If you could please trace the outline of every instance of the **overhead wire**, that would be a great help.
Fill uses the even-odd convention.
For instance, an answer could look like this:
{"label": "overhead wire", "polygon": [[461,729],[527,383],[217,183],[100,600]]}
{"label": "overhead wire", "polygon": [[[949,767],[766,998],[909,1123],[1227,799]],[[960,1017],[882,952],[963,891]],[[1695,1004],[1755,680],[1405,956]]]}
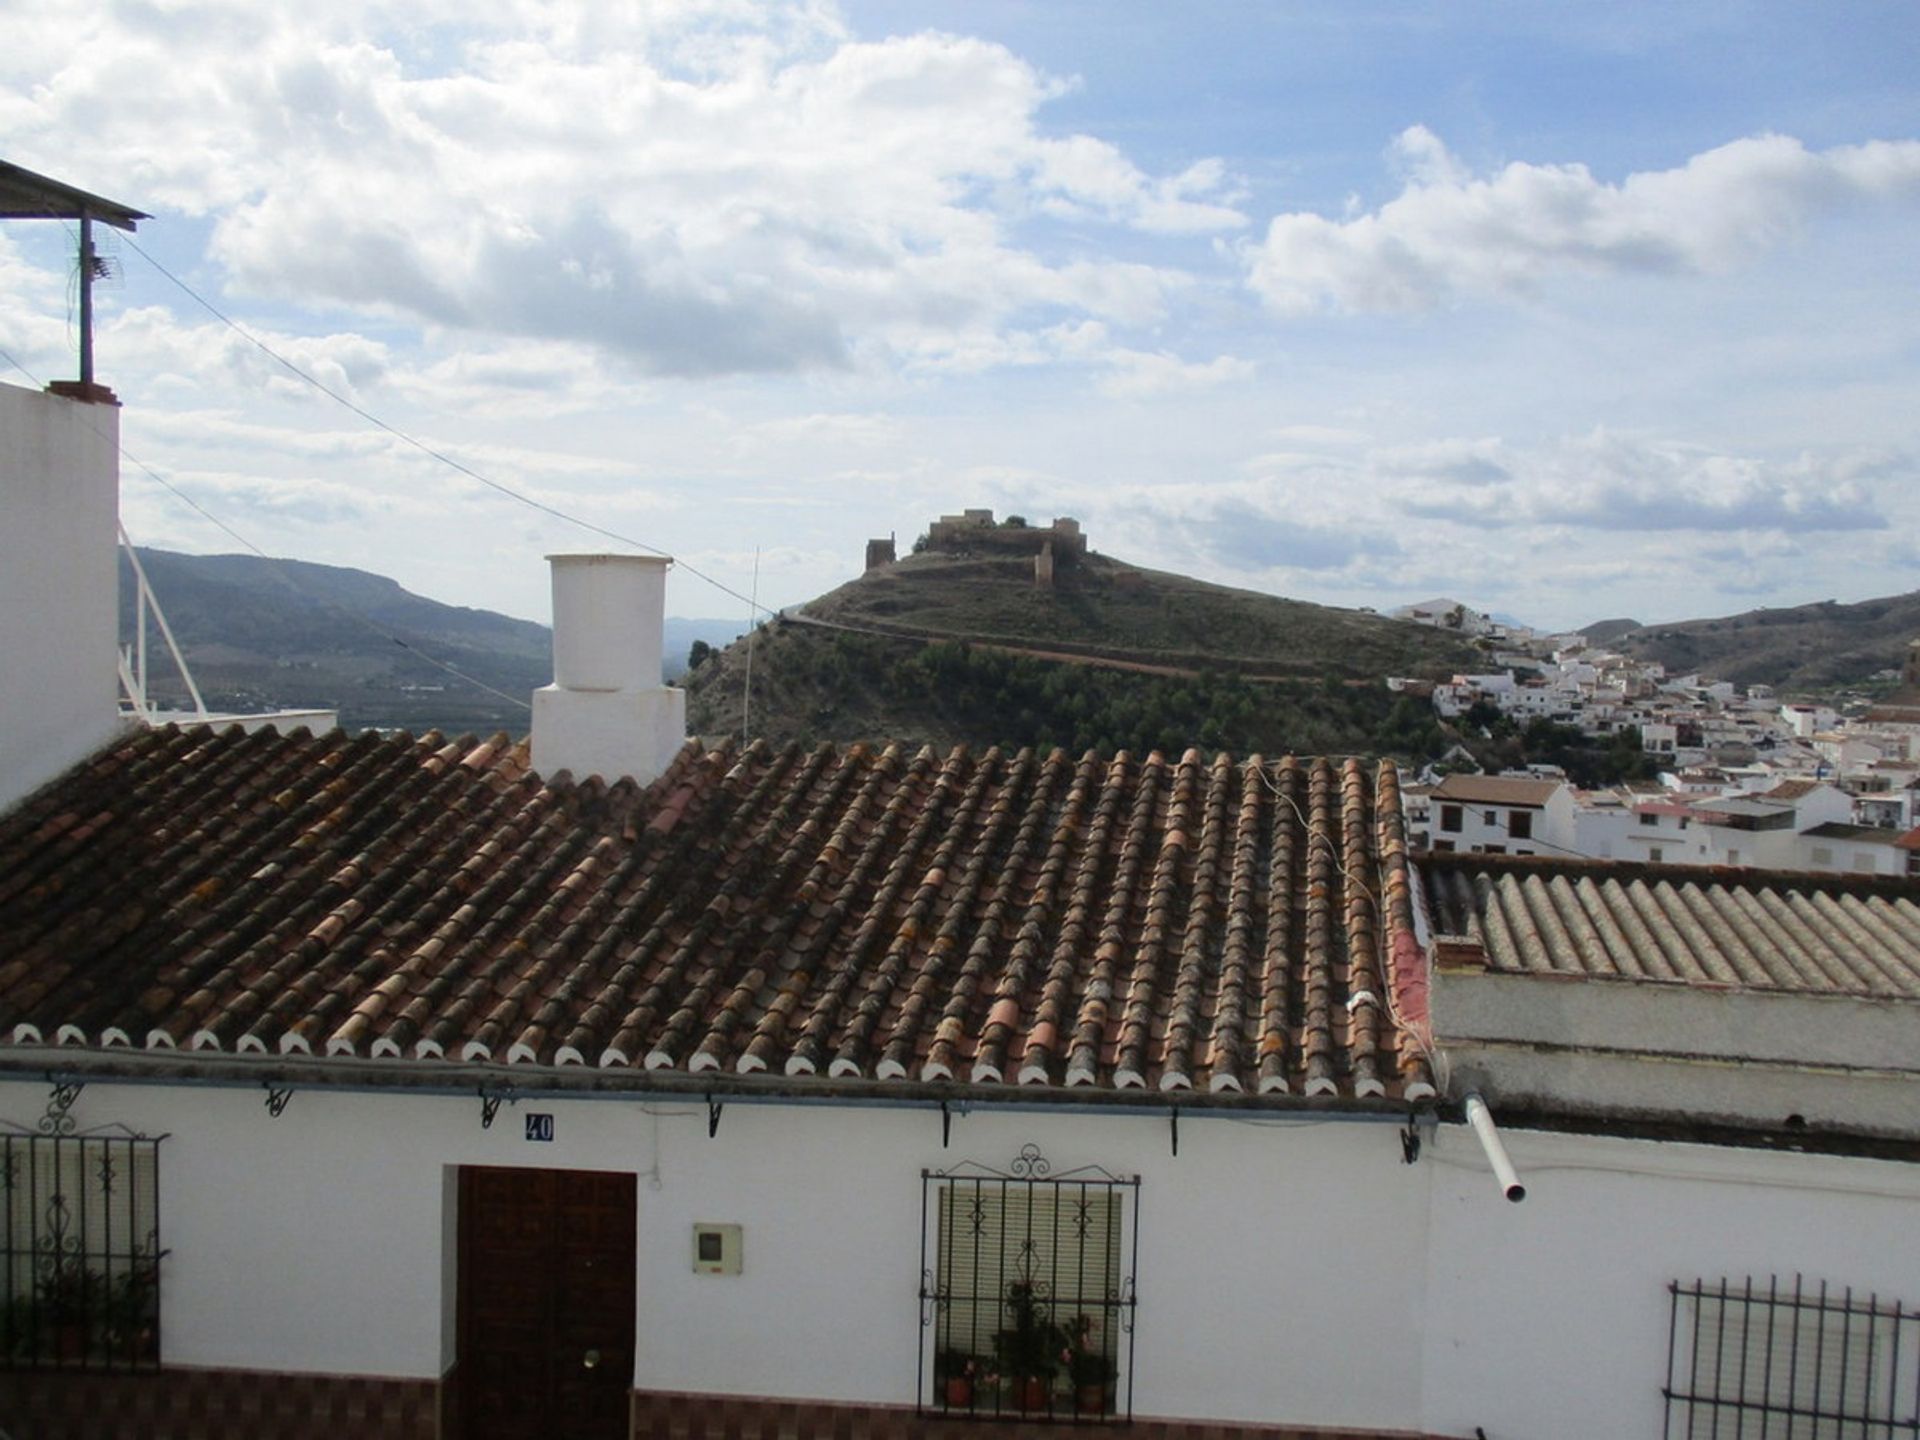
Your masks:
{"label": "overhead wire", "polygon": [[[1355,875],[1331,840],[1312,826],[1296,800],[1279,786],[1264,764],[1257,768],[1263,784],[1274,797],[1286,803],[1294,815],[1310,846],[1316,842],[1323,847],[1334,866],[1347,883],[1359,891],[1371,904],[1383,927],[1387,919],[1385,906],[1363,877]],[[1435,1078],[1443,1090],[1448,1086],[1448,1071],[1445,1058],[1420,1029],[1410,1024],[1401,1013],[1395,993],[1394,978],[1390,973],[1383,984],[1385,1006],[1395,1027],[1411,1038],[1434,1072]]]}
{"label": "overhead wire", "polygon": [[[329,386],[266,343],[213,304],[128,236],[125,242],[160,273],[226,327],[268,356],[292,375],[382,431],[487,488],[549,516],[618,543],[663,557],[669,553],[661,548],[570,513],[494,479],[395,426]],[[752,607],[756,602],[749,596],[682,559],[675,559],[675,564],[697,579]]]}
{"label": "overhead wire", "polygon": [[[320,599],[300,585],[278,557],[274,557],[157,472],[115,440],[119,456],[272,568],[282,582],[312,603],[357,623],[408,652],[428,665],[464,683],[525,710],[532,709],[529,701],[493,686],[436,657],[367,616],[333,602]],[[0,357],[35,385],[43,388],[40,380],[6,349],[0,346]],[[105,433],[90,425],[104,439]]]}

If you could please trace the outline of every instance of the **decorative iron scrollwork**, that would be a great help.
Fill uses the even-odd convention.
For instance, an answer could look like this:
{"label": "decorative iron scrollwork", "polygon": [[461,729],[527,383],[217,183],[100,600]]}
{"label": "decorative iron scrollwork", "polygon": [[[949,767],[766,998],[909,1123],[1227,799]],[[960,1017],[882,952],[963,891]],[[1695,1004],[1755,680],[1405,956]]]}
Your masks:
{"label": "decorative iron scrollwork", "polygon": [[1051,1173],[1051,1165],[1034,1142],[1025,1143],[1008,1168],[1014,1177],[1024,1179],[1043,1179]]}
{"label": "decorative iron scrollwork", "polygon": [[948,1309],[951,1297],[950,1286],[943,1282],[937,1282],[931,1269],[923,1269],[920,1292],[920,1324],[923,1329],[931,1327],[938,1313]]}
{"label": "decorative iron scrollwork", "polygon": [[43,1135],[56,1136],[72,1135],[78,1126],[70,1111],[84,1087],[84,1081],[53,1082],[46,1111],[39,1121],[37,1128]]}

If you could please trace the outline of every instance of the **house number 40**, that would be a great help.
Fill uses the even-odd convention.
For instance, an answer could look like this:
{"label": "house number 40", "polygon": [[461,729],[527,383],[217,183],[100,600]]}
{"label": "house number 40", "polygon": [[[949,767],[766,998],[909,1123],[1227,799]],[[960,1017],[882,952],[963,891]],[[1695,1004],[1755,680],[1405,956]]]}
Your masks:
{"label": "house number 40", "polygon": [[554,1138],[554,1116],[550,1113],[529,1113],[524,1116],[525,1128],[525,1137],[526,1141],[551,1142]]}

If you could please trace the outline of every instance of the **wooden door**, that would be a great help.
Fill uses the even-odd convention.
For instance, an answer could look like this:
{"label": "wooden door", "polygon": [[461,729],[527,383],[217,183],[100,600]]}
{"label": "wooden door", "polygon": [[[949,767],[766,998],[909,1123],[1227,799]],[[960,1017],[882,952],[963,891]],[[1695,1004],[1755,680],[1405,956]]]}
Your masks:
{"label": "wooden door", "polygon": [[459,1378],[464,1434],[471,1440],[622,1440],[628,1435],[635,1320],[635,1180],[632,1174],[468,1167],[459,1172]]}

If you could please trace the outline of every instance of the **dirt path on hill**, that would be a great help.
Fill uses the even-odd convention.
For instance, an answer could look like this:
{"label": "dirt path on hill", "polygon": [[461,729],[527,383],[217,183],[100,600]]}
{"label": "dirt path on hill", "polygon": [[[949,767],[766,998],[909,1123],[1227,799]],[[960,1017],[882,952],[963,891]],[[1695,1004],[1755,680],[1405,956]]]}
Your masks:
{"label": "dirt path on hill", "polygon": [[[1304,671],[1262,672],[1246,668],[1260,662],[1248,657],[1210,656],[1174,657],[1191,661],[1185,664],[1130,659],[1098,653],[1091,648],[1065,648],[1043,647],[1008,638],[975,637],[903,626],[855,625],[783,610],[776,615],[782,622],[816,629],[888,639],[915,641],[927,644],[953,642],[996,652],[1084,667],[1179,678],[1199,678],[1206,669],[1226,670],[1249,682],[1271,684],[1294,682],[1312,677]],[[1379,682],[1364,680],[1344,680],[1347,685],[1365,686]]]}

